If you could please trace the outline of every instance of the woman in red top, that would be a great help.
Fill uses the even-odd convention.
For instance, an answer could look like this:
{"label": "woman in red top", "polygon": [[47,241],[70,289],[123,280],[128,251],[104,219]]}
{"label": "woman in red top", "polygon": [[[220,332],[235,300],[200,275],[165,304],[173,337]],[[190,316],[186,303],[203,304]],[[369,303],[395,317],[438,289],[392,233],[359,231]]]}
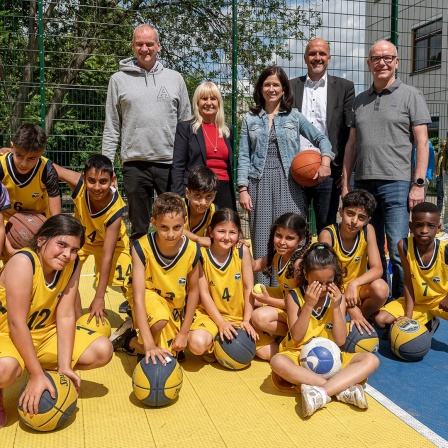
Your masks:
{"label": "woman in red top", "polygon": [[171,191],[185,197],[185,190],[190,171],[197,166],[204,164],[216,173],[219,181],[217,194],[214,202],[220,208],[228,207],[236,210],[236,204],[233,177],[233,142],[232,127],[225,123],[222,97],[218,88],[213,82],[204,82],[197,87],[193,97],[193,115],[192,119],[178,123],[176,130],[174,146]]}

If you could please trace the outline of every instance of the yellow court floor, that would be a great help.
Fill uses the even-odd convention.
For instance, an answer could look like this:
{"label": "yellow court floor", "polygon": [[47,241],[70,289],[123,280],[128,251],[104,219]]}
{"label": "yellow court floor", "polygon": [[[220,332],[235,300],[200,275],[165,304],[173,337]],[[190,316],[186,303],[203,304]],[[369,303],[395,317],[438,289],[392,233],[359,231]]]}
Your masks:
{"label": "yellow court floor", "polygon": [[[137,358],[117,351],[110,363],[102,369],[79,373],[82,379],[82,388],[75,412],[65,427],[50,433],[38,433],[19,423],[16,408],[17,396],[25,380],[25,375],[4,393],[8,415],[8,425],[0,431],[0,448],[61,448],[65,447],[88,448],[108,447],[115,448],[236,447],[348,447],[425,447],[434,445],[369,396],[369,409],[365,411],[340,402],[331,402],[325,409],[317,411],[311,418],[302,419],[300,395],[279,393],[271,384],[269,363],[255,360],[247,369],[232,372],[216,364],[207,365],[187,351],[187,359],[182,365],[184,372],[183,386],[178,401],[164,408],[147,408],[141,405],[133,394],[131,379]],[[93,263],[89,259],[84,266],[80,289],[83,302],[86,306],[94,295]],[[115,312],[124,298],[120,292],[109,288],[106,302],[112,327],[122,324],[124,316]]]}

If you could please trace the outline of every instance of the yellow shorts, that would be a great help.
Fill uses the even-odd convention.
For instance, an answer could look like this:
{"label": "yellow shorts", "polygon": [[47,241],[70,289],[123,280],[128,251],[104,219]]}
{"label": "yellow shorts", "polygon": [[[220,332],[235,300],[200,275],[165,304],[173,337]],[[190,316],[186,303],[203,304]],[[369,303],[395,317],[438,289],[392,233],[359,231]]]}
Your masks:
{"label": "yellow shorts", "polygon": [[[50,328],[43,338],[38,340],[33,339],[33,343],[39,362],[44,370],[57,370],[58,366],[57,349],[57,335],[56,326]],[[84,351],[97,339],[104,336],[99,333],[86,328],[77,326],[75,332],[75,336],[72,357],[72,369],[75,366]],[[0,358],[7,357],[11,357],[17,360],[23,372],[25,368],[25,363],[19,352],[10,337],[10,333],[0,333]]]}
{"label": "yellow shorts", "polygon": [[[204,330],[210,333],[214,341],[219,332],[219,328],[208,314],[203,310],[197,309],[194,316],[190,331],[200,330]],[[256,343],[256,350],[257,350],[273,342],[275,340],[269,334],[264,332],[258,331],[259,339]],[[228,316],[223,316],[226,321],[233,322],[240,324],[242,321],[242,319],[238,319],[232,318]]]}
{"label": "yellow shorts", "polygon": [[[448,320],[448,312],[442,310],[438,307],[438,303],[430,305],[424,304],[415,304],[414,309],[412,315],[412,319],[416,320],[424,325],[428,322],[434,317],[439,317],[445,320]],[[390,302],[380,309],[380,311],[385,311],[397,318],[405,315],[405,301],[404,297],[402,297]]]}
{"label": "yellow shorts", "polygon": [[[108,286],[119,286],[124,287],[128,282],[129,277],[131,273],[132,260],[128,249],[120,247],[117,247],[114,252],[111,269],[108,281]],[[89,244],[86,243],[78,253],[82,264],[89,257],[87,256],[93,255],[95,260],[96,285],[98,285],[102,259],[103,247]]]}
{"label": "yellow shorts", "polygon": [[[156,323],[160,321],[168,321],[164,328],[163,328],[159,339],[154,341],[160,348],[164,348],[170,350],[173,340],[180,330],[181,325],[182,311],[184,311],[173,307],[172,304],[155,292],[151,290],[145,290],[145,307],[150,328]],[[129,301],[131,308],[132,316],[135,316],[134,309],[134,304],[133,297],[128,296]],[[143,340],[139,334],[138,339],[139,344],[143,344]],[[134,318],[134,327],[137,329],[135,317]],[[132,293],[132,288],[130,290]]]}

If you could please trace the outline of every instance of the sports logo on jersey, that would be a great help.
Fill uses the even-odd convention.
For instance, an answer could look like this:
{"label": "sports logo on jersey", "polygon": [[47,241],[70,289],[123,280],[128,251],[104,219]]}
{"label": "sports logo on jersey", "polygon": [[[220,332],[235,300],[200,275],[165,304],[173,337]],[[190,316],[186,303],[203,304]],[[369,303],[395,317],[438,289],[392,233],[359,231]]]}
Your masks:
{"label": "sports logo on jersey", "polygon": [[241,275],[240,273],[236,273],[234,277],[235,280],[237,281],[241,279]]}
{"label": "sports logo on jersey", "polygon": [[34,198],[38,198],[40,195],[40,193],[36,192],[34,193],[32,193],[31,197]]}
{"label": "sports logo on jersey", "polygon": [[432,280],[434,283],[440,283],[441,281],[440,277],[436,276],[437,277],[433,277]]}
{"label": "sports logo on jersey", "polygon": [[172,313],[174,320],[177,321],[179,317],[179,311],[176,309],[174,309]]}
{"label": "sports logo on jersey", "polygon": [[186,278],[182,277],[183,278],[179,278],[178,283],[180,285],[185,285],[186,283]]}
{"label": "sports logo on jersey", "polygon": [[209,283],[210,286],[215,286],[214,282],[211,280]]}
{"label": "sports logo on jersey", "polygon": [[285,283],[283,287],[285,288],[283,289],[290,289],[290,286],[289,285]]}
{"label": "sports logo on jersey", "polygon": [[362,259],[360,258],[362,257],[358,256],[354,258],[354,262],[358,262]]}
{"label": "sports logo on jersey", "polygon": [[150,276],[148,277],[147,277],[146,281],[151,282],[152,284],[153,281],[151,276]]}
{"label": "sports logo on jersey", "polygon": [[326,330],[331,331],[332,331],[333,325],[331,322],[329,323],[327,323],[325,327]]}

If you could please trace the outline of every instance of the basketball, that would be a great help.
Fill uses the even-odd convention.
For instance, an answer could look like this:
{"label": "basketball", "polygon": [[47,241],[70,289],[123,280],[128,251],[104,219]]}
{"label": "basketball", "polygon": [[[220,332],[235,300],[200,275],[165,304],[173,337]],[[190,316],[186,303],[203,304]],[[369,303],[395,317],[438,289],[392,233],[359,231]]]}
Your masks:
{"label": "basketball", "polygon": [[157,363],[155,366],[150,359],[148,365],[143,358],[137,365],[134,371],[132,381],[134,393],[139,400],[146,405],[152,407],[158,407],[167,405],[173,402],[178,396],[182,386],[183,380],[183,373],[182,369],[175,358],[167,357],[170,361],[163,365],[157,358]]}
{"label": "basketball", "polygon": [[105,317],[105,324],[102,323],[101,318],[99,321],[99,326],[97,326],[95,317],[93,317],[90,323],[86,323],[91,313],[86,313],[79,318],[76,322],[76,326],[79,326],[99,333],[109,338],[111,335],[111,326],[109,321]]}
{"label": "basketball", "polygon": [[20,212],[11,216],[5,227],[6,236],[11,245],[15,249],[20,249],[24,247],[28,247],[33,237],[41,227],[46,220],[45,216],[41,214],[30,212]]}
{"label": "basketball", "polygon": [[[52,384],[56,392],[56,399],[52,398],[48,390],[44,391],[40,399],[38,407],[38,413],[31,418],[29,414],[25,414],[21,406],[17,406],[20,419],[28,426],[38,431],[51,431],[61,427],[68,419],[72,414],[76,407],[78,395],[74,383],[66,376],[57,372],[51,371],[44,371],[45,374]],[[19,397],[21,396],[25,388],[25,385],[20,392]]]}
{"label": "basketball", "polygon": [[227,339],[221,340],[218,333],[215,339],[214,346],[214,350],[217,361],[223,366],[233,370],[239,370],[249,365],[255,356],[256,348],[256,344],[246,331],[240,328],[236,328],[237,336],[234,336],[233,339]]}
{"label": "basketball", "polygon": [[421,360],[428,352],[431,346],[431,336],[424,325],[413,319],[405,318],[406,319],[401,319],[393,324],[390,330],[389,337],[390,348],[395,355],[404,360],[413,362]]}
{"label": "basketball", "polygon": [[379,340],[377,332],[374,330],[370,335],[363,329],[364,334],[360,334],[355,324],[351,332],[349,331],[350,327],[350,323],[347,323],[347,337],[346,341],[342,347],[341,345],[341,351],[349,353],[360,353],[369,352],[374,353],[378,351],[379,345]]}
{"label": "basketball", "polygon": [[342,365],[341,352],[338,346],[334,342],[329,339],[320,337],[316,337],[311,339],[308,343],[303,346],[300,355],[300,362],[301,366],[316,373],[326,379],[330,378],[340,371]]}
{"label": "basketball", "polygon": [[291,164],[290,171],[291,175],[295,181],[299,184],[303,186],[313,186],[318,184],[318,180],[313,178],[317,172],[321,164],[321,156],[319,152],[312,150],[305,150],[298,153],[294,158]]}

